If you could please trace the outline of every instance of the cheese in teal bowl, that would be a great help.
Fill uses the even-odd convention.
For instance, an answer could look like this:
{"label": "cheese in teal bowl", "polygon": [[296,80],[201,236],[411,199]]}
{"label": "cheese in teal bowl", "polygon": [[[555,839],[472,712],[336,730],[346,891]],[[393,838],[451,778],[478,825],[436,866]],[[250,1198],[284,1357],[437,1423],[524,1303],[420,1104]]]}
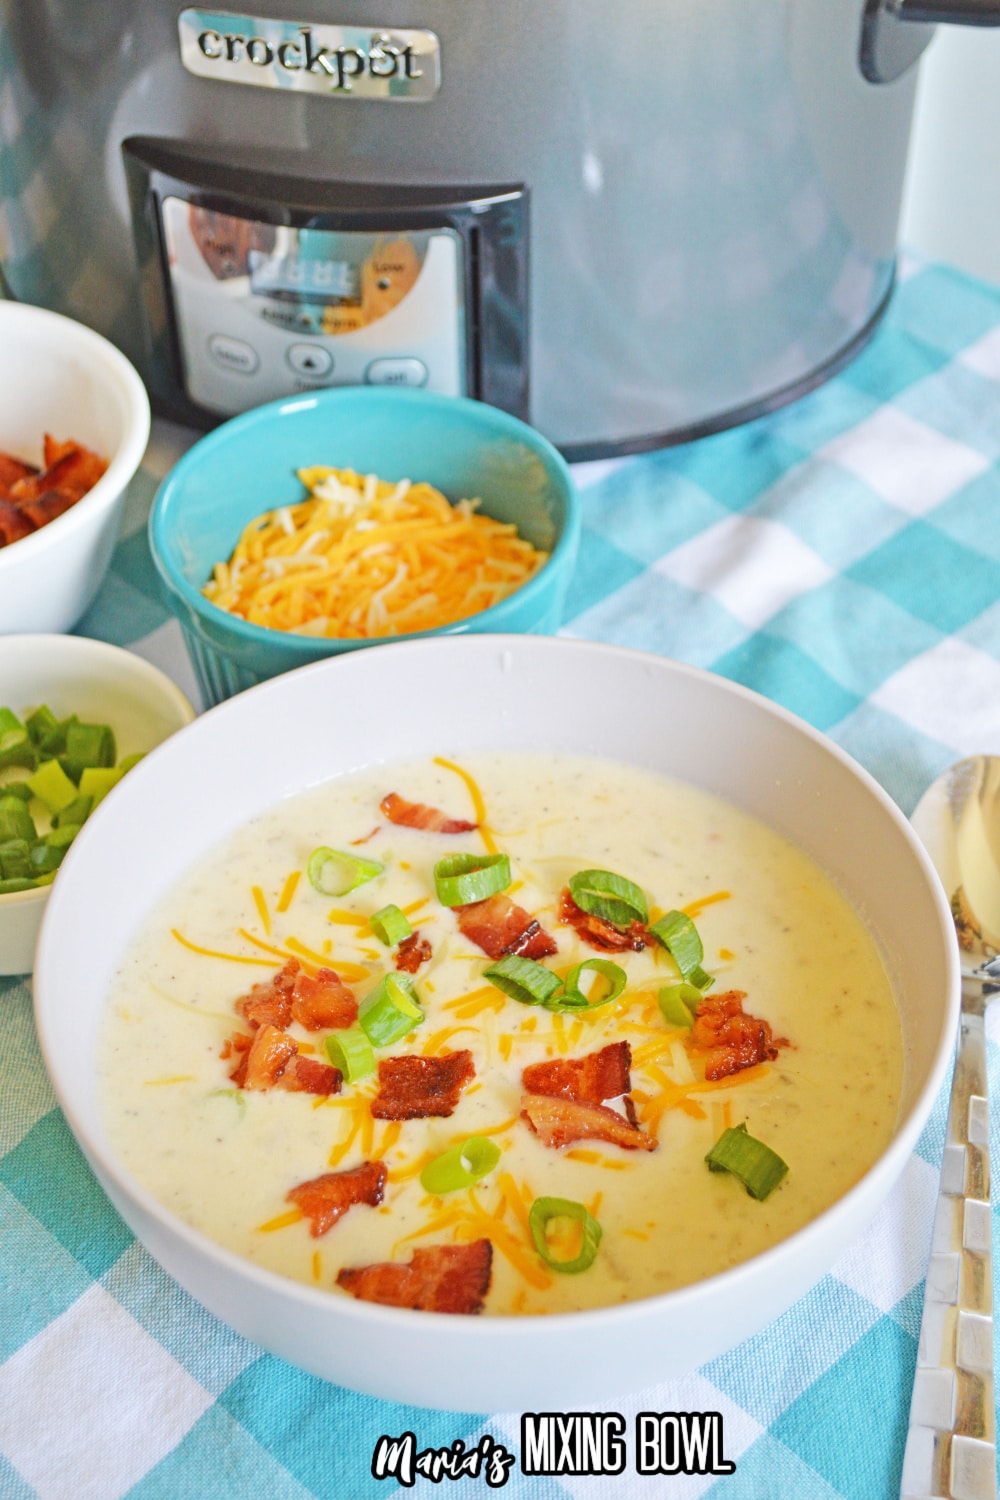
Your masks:
{"label": "cheese in teal bowl", "polygon": [[[178,619],[206,704],[213,704],[266,679],[323,658],[396,639],[478,632],[552,634],[560,625],[580,532],[579,507],[569,469],[557,450],[529,425],[478,401],[419,391],[361,387],[330,390],[274,402],[227,421],[196,443],[168,475],[157,493],[150,520],[150,545],[170,609]],[[390,568],[382,553],[406,536],[407,519],[394,528],[364,515],[371,536],[333,547],[320,518],[312,528],[324,534],[311,543],[297,506],[310,497],[297,471],[320,467],[376,477],[391,500],[430,484],[456,508],[475,500],[475,514],[516,529],[517,537],[546,556],[544,562],[504,597],[479,607],[481,585],[450,526],[439,526],[427,543],[431,552],[407,544],[377,591],[381,598],[371,634],[325,634],[327,615],[279,629],[219,606],[203,592],[220,564],[228,564],[243,537],[239,578],[258,542],[258,532],[243,536],[257,517],[272,516],[266,539],[284,527],[288,542],[278,533],[278,555],[255,562],[253,607],[287,599],[296,588],[326,599],[365,569]],[[393,589],[409,600],[463,595],[463,617],[422,629],[408,626],[420,613],[404,607],[396,619],[392,606]],[[339,479],[321,480],[317,494],[335,494],[342,515],[346,493]],[[374,479],[360,486],[359,501],[374,496]],[[356,609],[371,625],[371,606]]]}

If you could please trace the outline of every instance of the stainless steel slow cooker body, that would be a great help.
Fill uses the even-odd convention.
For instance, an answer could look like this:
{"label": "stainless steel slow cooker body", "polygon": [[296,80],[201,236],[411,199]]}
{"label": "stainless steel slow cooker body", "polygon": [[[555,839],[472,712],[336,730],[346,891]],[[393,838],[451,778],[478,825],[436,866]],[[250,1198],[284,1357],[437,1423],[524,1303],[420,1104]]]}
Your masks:
{"label": "stainless steel slow cooker body", "polygon": [[[864,75],[865,0],[260,0],[258,10],[196,12],[174,0],[49,0],[0,2],[0,258],[10,293],[77,317],[117,341],[146,375],[160,409],[191,420],[225,416],[225,398],[201,408],[184,387],[184,336],[191,348],[212,330],[178,328],[162,202],[193,178],[207,212],[242,213],[282,229],[301,250],[303,224],[379,229],[380,206],[402,196],[406,213],[450,199],[444,216],[462,261],[458,280],[459,368],[466,390],[518,407],[571,456],[584,457],[675,441],[739,421],[810,388],[861,345],[889,297],[916,69],[877,83]],[[437,40],[434,76],[407,98],[405,81],[379,97],[331,78],[323,92],[300,92],[291,74],[303,71],[302,31],[335,25],[365,33],[369,47],[407,27]],[[238,79],[226,63],[226,37],[244,38],[235,60],[245,75],[247,38],[283,22],[288,41],[282,78],[271,43],[253,48],[254,75]],[[298,371],[286,349],[289,389],[339,381],[337,358],[322,372],[300,351]],[[502,214],[492,243],[480,230],[509,189],[522,207],[514,229]],[[421,351],[392,346],[386,378],[409,379]],[[252,341],[220,334],[214,355],[250,377],[250,357],[225,350]],[[130,200],[122,143],[141,136],[146,164],[132,169]],[[478,259],[482,246],[509,258],[487,285]],[[321,318],[298,343],[337,348]],[[202,51],[201,75],[182,61],[182,36]]]}

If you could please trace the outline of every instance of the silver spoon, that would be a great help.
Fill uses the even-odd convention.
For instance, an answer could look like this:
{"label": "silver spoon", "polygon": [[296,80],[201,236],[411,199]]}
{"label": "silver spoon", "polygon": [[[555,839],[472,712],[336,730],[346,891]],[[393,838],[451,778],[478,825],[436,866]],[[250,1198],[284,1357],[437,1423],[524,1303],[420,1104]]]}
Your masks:
{"label": "silver spoon", "polygon": [[984,1018],[986,1005],[1000,986],[1000,757],[979,756],[958,762],[934,782],[913,814],[912,823],[935,864],[950,900],[962,958],[962,995],[959,1034],[902,1477],[901,1500],[996,1500],[996,1428],[994,1402],[989,1128]]}

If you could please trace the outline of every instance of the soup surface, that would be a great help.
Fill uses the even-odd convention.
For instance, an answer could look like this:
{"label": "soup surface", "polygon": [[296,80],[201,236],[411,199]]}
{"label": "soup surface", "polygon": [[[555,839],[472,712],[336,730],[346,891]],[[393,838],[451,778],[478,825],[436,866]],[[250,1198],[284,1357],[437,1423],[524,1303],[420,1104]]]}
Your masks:
{"label": "soup surface", "polygon": [[[272,808],[201,861],[161,904],[131,947],[113,985],[102,1043],[102,1089],[107,1127],[120,1160],[164,1205],[203,1233],[262,1266],[342,1295],[337,1273],[382,1262],[408,1264],[415,1250],[489,1240],[493,1260],[483,1310],[491,1314],[548,1314],[647,1297],[723,1271],[799,1229],[846,1192],[882,1152],[893,1130],[902,1075],[902,1038],[894,998],[875,943],[847,901],[815,863],[770,829],[716,797],[637,769],[585,758],[479,755],[381,767],[330,782]],[[329,1093],[247,1085],[246,1050],[260,1039],[262,1015],[236,1003],[295,959],[300,978],[332,969],[361,1004],[399,960],[400,948],[380,942],[367,919],[391,902],[420,935],[410,946],[413,994],[424,1015],[408,1034],[375,1051],[375,1058],[467,1056],[450,1113],[403,1119],[379,1118],[379,1071]],[[493,963],[473,925],[436,896],[434,866],[448,854],[508,854],[507,902],[553,940],[539,962],[559,976],[587,958],[613,963],[628,976],[623,994],[601,1005],[607,978],[590,968],[578,980],[590,1002],[583,1011],[553,1010],[510,997],[483,976]],[[619,925],[637,946],[597,946],[601,928],[582,932],[565,895],[571,876],[595,868],[624,876],[646,895],[649,925],[677,909],[691,918],[704,946],[700,1019],[725,995],[756,1041],[758,1050],[712,1053],[705,1045],[705,1023],[666,1019],[657,996],[681,979],[676,960],[642,923]],[[789,1166],[779,1185],[758,1202],[731,1171],[710,1171],[704,1159],[726,1129],[743,1125]],[[289,1193],[307,1181],[382,1163],[381,1201],[356,1202],[326,1230]],[[419,1178],[429,1161],[474,1136],[499,1146],[500,1160],[475,1185],[429,1193]],[[557,1267],[581,1252],[579,1223],[553,1216],[540,1254],[527,1215],[540,1197],[583,1204],[602,1232],[590,1266],[572,1275]],[[383,868],[346,895],[322,894],[305,872],[317,846],[346,851]],[[574,1125],[580,1071],[525,1068],[597,1055],[627,1066],[624,1078],[583,1100],[585,1125]],[[276,1043],[326,1065],[328,1026],[309,1029],[293,1019],[277,1029]],[[423,804],[474,827],[449,833],[392,822],[383,809]],[[561,1145],[545,1130],[546,1100],[560,1095]]]}

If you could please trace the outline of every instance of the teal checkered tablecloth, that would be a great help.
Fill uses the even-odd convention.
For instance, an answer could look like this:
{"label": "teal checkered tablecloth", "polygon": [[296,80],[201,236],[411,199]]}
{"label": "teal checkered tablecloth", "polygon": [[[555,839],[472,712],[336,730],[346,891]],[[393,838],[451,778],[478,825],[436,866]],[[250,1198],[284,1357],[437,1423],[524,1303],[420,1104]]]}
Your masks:
{"label": "teal checkered tablecloth", "polygon": [[[353,1394],[296,1371],[228,1330],[182,1293],[134,1240],[91,1177],[55,1104],[37,1051],[27,982],[0,981],[0,1500],[225,1500],[250,1494],[273,1500],[366,1500],[406,1492],[370,1473],[378,1436],[413,1431],[422,1449],[489,1434],[516,1457],[503,1493],[518,1500],[664,1496],[674,1500],[890,1500],[898,1488],[945,1116],[942,1097],[895,1191],[867,1232],[810,1294],[759,1335],[687,1378],[632,1395],[618,1406],[628,1423],[628,1466],[618,1478],[526,1477],[521,1471],[519,1414],[469,1415],[408,1409]],[[885,323],[863,355],[833,381],[789,408],[694,445],[579,468],[585,529],[564,632],[669,654],[749,684],[826,731],[874,774],[908,814],[932,777],[957,756],[1000,749],[1000,293],[943,267],[907,263]],[[196,694],[178,634],[159,601],[143,527],[155,481],[148,469],[133,484],[122,538],[104,588],[80,630],[137,650]],[[731,1476],[643,1477],[634,1469],[633,1418],[639,1412],[720,1412]],[[455,1481],[456,1496],[490,1492],[484,1475]],[[1000,1087],[996,1026],[990,1034],[991,1086]]]}

